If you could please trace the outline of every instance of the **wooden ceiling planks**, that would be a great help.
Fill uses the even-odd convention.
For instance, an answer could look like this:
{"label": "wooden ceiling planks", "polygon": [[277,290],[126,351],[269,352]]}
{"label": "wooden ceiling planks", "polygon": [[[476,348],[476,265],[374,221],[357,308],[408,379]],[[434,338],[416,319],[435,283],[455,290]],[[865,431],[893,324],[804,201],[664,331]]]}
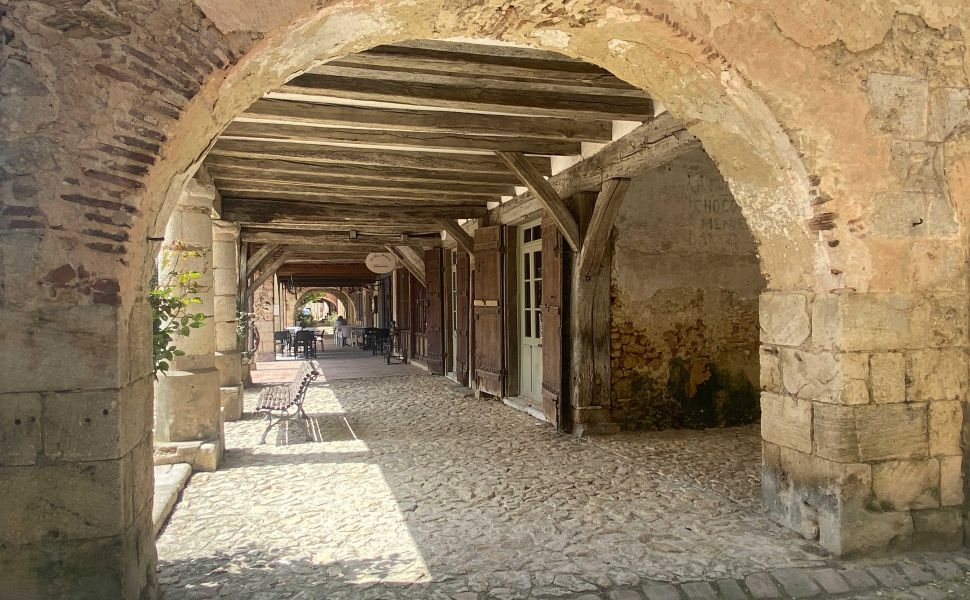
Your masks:
{"label": "wooden ceiling planks", "polygon": [[[378,47],[315,67],[254,104],[225,129],[204,162],[222,196],[223,218],[240,223],[247,242],[285,244],[290,261],[333,260],[334,264],[352,261],[366,248],[440,245],[441,223],[485,216],[487,204],[512,195],[521,182],[495,153],[515,153],[538,176],[551,176],[551,156],[578,155],[584,142],[603,144],[612,141],[612,120],[651,120],[655,108],[644,93],[594,65],[550,52],[520,47],[444,41],[416,41]],[[360,238],[350,242],[351,231]]]}

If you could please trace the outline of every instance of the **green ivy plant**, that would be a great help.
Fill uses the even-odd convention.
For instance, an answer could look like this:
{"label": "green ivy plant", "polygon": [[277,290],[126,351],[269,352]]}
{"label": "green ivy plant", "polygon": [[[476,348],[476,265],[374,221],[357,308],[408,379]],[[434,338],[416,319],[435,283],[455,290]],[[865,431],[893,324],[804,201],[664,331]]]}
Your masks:
{"label": "green ivy plant", "polygon": [[243,357],[247,359],[252,357],[255,352],[255,347],[246,348],[248,334],[253,327],[255,317],[255,313],[237,310],[236,317],[236,328],[235,330],[237,343],[237,347],[240,351]]}
{"label": "green ivy plant", "polygon": [[[171,249],[162,252],[162,267],[168,269],[164,282],[155,277],[149,295],[149,303],[152,311],[153,323],[153,375],[157,378],[158,374],[167,372],[175,358],[185,354],[175,345],[176,337],[188,337],[192,330],[202,326],[206,317],[203,312],[192,312],[191,307],[202,303],[199,293],[199,280],[203,274],[193,270],[180,271],[177,267],[180,259],[199,256],[199,251],[185,251],[179,243],[173,243]],[[169,270],[169,261],[176,261]]]}

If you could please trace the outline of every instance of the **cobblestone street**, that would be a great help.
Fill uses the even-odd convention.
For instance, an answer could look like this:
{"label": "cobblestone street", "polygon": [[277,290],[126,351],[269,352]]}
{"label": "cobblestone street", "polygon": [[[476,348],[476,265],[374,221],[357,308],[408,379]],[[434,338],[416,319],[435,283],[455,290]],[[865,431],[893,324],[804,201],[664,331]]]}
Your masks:
{"label": "cobblestone street", "polygon": [[[158,543],[163,598],[461,598],[610,598],[614,600],[698,598],[738,598],[807,597],[825,593],[862,598],[966,598],[970,590],[961,580],[969,562],[961,555],[897,560],[884,576],[834,563],[813,544],[762,517],[759,508],[759,435],[757,426],[734,429],[627,434],[587,441],[555,433],[547,426],[498,402],[464,397],[468,391],[443,378],[421,375],[321,382],[312,386],[306,405],[314,440],[308,440],[295,421],[271,433],[265,446],[258,443],[266,422],[254,417],[226,424],[227,453],[223,470],[194,474]],[[253,405],[259,390],[247,391],[247,410]],[[890,591],[918,583],[918,590]]]}

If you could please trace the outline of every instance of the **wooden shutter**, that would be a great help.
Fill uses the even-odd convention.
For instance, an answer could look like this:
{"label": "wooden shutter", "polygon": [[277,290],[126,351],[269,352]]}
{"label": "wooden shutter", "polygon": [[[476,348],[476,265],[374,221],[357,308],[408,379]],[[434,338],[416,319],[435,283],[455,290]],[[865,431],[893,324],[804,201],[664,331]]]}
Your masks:
{"label": "wooden shutter", "polygon": [[444,264],[442,247],[426,249],[424,254],[426,299],[426,316],[427,364],[431,373],[445,375],[444,328]]}
{"label": "wooden shutter", "polygon": [[457,253],[456,270],[456,342],[454,351],[456,355],[456,378],[461,385],[467,386],[469,382],[469,287],[470,262],[469,255],[463,251]]}
{"label": "wooden shutter", "polygon": [[541,306],[542,326],[542,345],[543,375],[542,390],[543,412],[547,420],[559,430],[563,430],[563,389],[564,385],[563,358],[564,286],[564,240],[553,219],[547,214],[542,221],[542,302]]}
{"label": "wooden shutter", "polygon": [[502,262],[504,249],[503,238],[503,228],[499,226],[477,228],[474,239],[474,251],[476,262],[474,294],[475,345],[475,378],[477,389],[482,392],[500,397],[504,395],[505,381],[504,355],[503,290],[503,275]]}

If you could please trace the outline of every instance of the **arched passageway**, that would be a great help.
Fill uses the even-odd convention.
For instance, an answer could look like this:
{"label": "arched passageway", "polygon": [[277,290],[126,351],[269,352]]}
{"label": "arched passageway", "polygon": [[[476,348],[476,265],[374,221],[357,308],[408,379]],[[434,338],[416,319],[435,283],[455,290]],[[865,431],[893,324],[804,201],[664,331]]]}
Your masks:
{"label": "arched passageway", "polygon": [[[540,3],[485,3],[471,7],[405,2],[333,3],[326,7],[175,3],[153,10],[110,13],[84,5],[50,15],[38,4],[13,6],[2,18],[6,38],[19,40],[3,68],[18,84],[3,100],[4,178],[2,255],[3,409],[16,415],[0,459],[7,490],[18,490],[5,504],[19,525],[3,533],[5,571],[26,595],[82,590],[105,596],[138,597],[152,588],[154,559],[150,529],[150,335],[144,289],[156,245],[183,189],[219,132],[257,99],[315,63],[395,41],[466,36],[520,43],[592,62],[651,94],[695,135],[727,181],[756,239],[767,288],[760,301],[764,503],[773,517],[839,553],[928,540],[959,540],[963,528],[961,402],[966,392],[967,310],[963,197],[970,145],[965,134],[967,77],[962,62],[967,13],[923,2],[906,14],[828,7],[825,27],[804,25],[793,2],[759,6],[599,3],[551,11]],[[900,495],[893,484],[905,472],[914,489]],[[57,350],[74,347],[77,360],[65,366]],[[54,565],[68,565],[55,577],[37,577]]]}

